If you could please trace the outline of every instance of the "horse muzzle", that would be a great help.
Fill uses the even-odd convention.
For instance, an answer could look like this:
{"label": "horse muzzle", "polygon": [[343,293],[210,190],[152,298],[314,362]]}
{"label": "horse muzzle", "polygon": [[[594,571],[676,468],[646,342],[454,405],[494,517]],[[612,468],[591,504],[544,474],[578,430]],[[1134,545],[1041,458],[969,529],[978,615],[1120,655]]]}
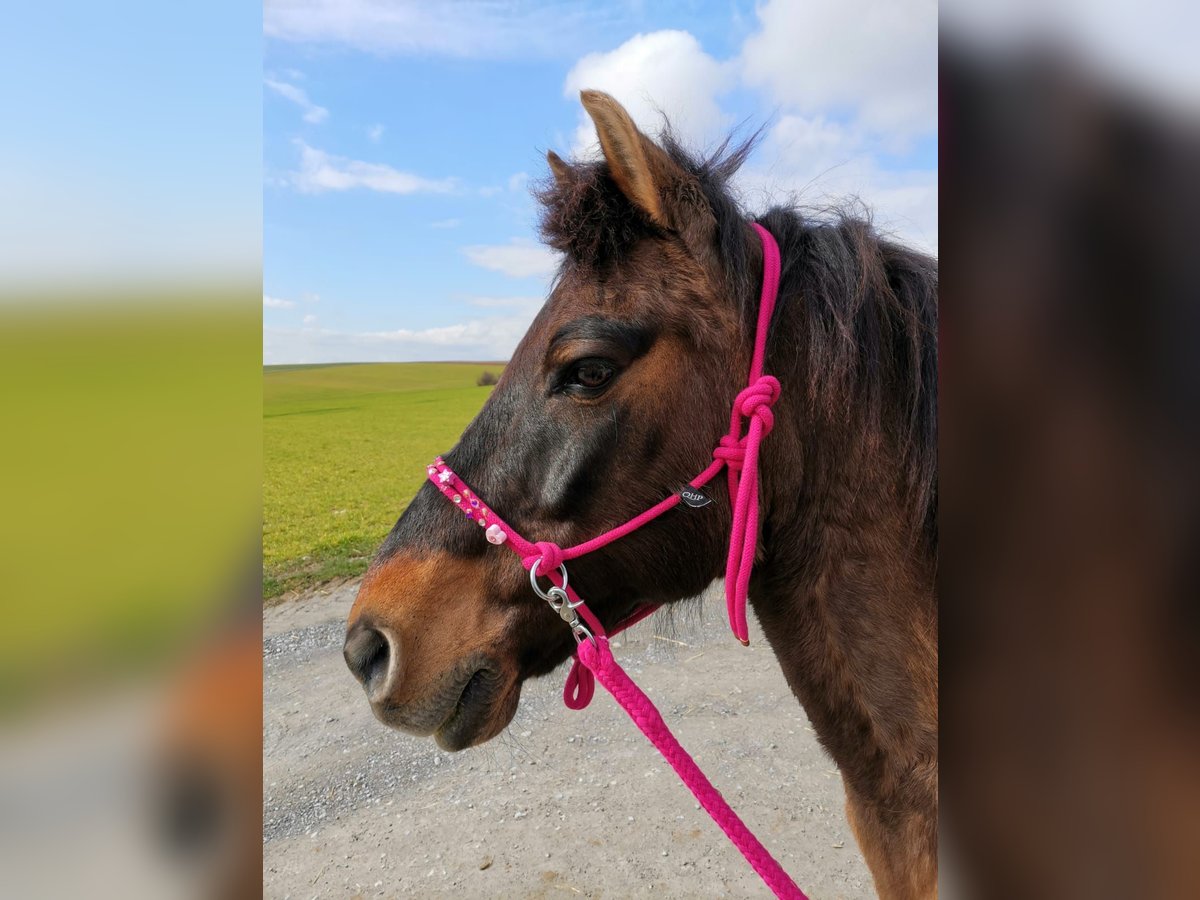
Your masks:
{"label": "horse muzzle", "polygon": [[[432,556],[423,558],[401,557],[387,560],[364,580],[350,618],[343,653],[348,668],[362,686],[376,718],[388,726],[418,736],[432,736],[446,750],[457,750],[483,742],[499,733],[514,716],[520,690],[515,663],[509,659],[507,615],[466,587],[472,583],[463,561]],[[455,569],[451,582],[459,587],[449,597],[443,588],[451,568]]]}

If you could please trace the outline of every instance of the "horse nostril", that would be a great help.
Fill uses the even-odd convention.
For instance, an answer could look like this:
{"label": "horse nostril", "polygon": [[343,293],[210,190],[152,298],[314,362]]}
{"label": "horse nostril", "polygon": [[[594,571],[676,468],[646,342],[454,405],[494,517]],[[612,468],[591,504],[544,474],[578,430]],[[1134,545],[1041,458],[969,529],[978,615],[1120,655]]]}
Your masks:
{"label": "horse nostril", "polygon": [[369,696],[385,682],[391,661],[391,644],[383,633],[362,623],[353,627],[347,636],[343,652],[344,658],[351,672],[365,687]]}

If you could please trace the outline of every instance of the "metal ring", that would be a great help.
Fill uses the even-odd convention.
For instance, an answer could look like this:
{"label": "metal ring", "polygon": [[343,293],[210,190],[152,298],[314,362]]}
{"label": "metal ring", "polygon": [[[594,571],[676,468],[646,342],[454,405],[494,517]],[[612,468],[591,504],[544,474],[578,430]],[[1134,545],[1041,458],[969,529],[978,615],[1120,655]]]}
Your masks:
{"label": "metal ring", "polygon": [[[529,569],[531,587],[535,593],[544,600],[551,601],[551,597],[549,593],[543,591],[537,583],[537,572],[543,557],[538,558]],[[558,568],[562,578],[561,588],[565,591],[568,583],[568,575],[565,564],[560,564]]]}

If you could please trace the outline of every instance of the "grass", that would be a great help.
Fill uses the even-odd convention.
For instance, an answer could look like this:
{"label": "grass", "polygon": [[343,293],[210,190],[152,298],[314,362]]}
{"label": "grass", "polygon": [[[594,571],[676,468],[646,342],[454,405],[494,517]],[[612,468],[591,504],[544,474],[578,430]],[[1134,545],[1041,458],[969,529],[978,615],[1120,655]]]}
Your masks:
{"label": "grass", "polygon": [[258,558],[260,455],[261,310],[257,286],[218,286],[210,291],[168,284],[30,298],[0,296],[0,383],[5,384],[5,433],[0,445],[0,546],[4,547],[3,588],[0,592],[0,719],[54,697],[81,702],[84,695],[121,679],[139,677],[174,664],[180,653],[240,601],[247,571]]}
{"label": "grass", "polygon": [[424,466],[438,454],[451,448],[492,390],[475,384],[483,370],[499,373],[502,363],[405,363],[266,367],[263,379],[264,488],[263,493],[263,596],[269,600],[328,581],[362,574],[379,544],[425,479]]}

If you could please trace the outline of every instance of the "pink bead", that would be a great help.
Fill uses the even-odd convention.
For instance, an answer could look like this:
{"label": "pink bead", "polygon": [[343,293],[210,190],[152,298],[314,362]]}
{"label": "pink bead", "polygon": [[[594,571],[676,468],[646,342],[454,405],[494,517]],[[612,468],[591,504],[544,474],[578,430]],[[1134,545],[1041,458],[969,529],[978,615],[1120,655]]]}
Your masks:
{"label": "pink bead", "polygon": [[497,545],[504,543],[507,539],[507,535],[497,524],[493,524],[487,528],[485,535],[486,539],[491,543]]}

